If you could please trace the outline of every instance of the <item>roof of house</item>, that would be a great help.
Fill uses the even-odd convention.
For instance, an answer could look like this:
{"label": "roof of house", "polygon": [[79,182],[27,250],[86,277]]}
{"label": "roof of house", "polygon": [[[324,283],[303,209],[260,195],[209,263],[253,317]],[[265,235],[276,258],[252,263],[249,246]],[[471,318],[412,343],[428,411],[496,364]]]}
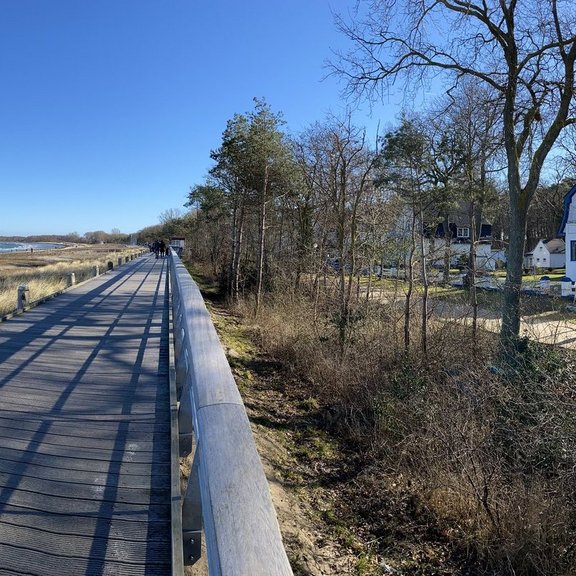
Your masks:
{"label": "roof of house", "polygon": [[573,198],[576,193],[576,185],[574,185],[567,193],[564,198],[563,205],[563,216],[562,221],[559,228],[558,235],[563,237],[565,234],[565,228],[567,223],[569,212],[570,206]]}
{"label": "roof of house", "polygon": [[558,254],[565,253],[565,243],[563,239],[559,238],[555,238],[544,242],[545,245],[550,254]]}

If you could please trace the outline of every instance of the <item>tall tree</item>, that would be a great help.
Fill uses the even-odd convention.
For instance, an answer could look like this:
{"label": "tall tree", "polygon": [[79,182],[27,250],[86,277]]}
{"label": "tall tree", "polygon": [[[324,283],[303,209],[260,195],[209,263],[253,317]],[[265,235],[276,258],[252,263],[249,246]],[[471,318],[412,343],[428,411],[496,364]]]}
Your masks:
{"label": "tall tree", "polygon": [[244,236],[246,206],[250,203],[250,195],[242,180],[242,175],[244,171],[245,147],[248,131],[248,121],[245,115],[235,114],[233,118],[228,121],[222,136],[222,143],[219,149],[211,151],[211,158],[216,162],[210,171],[210,177],[224,193],[224,199],[227,203],[231,216],[230,236],[231,240],[231,252],[229,260],[227,290],[229,296],[235,301],[239,295],[240,283],[241,258]]}
{"label": "tall tree", "polygon": [[444,260],[443,281],[444,285],[448,282],[452,250],[452,238],[450,225],[450,217],[459,206],[463,199],[463,190],[462,181],[463,169],[466,159],[466,151],[462,134],[451,117],[444,113],[438,114],[438,110],[432,110],[422,118],[421,129],[426,136],[426,142],[428,165],[423,167],[429,175],[431,183],[435,188],[435,214],[429,214],[429,226],[435,224],[431,217],[441,218],[443,223],[444,245]]}
{"label": "tall tree", "polygon": [[558,235],[563,213],[563,200],[565,195],[569,190],[574,182],[560,181],[546,186],[541,186],[537,189],[529,211],[526,237],[528,250],[532,250],[540,239],[548,240],[554,238]]}
{"label": "tall tree", "polygon": [[339,27],[352,40],[354,48],[334,65],[335,70],[347,78],[349,88],[358,94],[381,95],[400,77],[413,81],[415,76],[433,70],[442,72],[454,86],[464,77],[473,77],[492,88],[496,97],[494,104],[501,111],[501,125],[507,162],[507,181],[510,204],[510,237],[501,334],[501,343],[504,350],[510,349],[517,341],[520,325],[520,294],[524,248],[528,209],[538,185],[545,161],[563,129],[574,122],[574,65],[576,57],[576,10],[573,3],[565,0],[485,0],[481,2],[462,0],[369,0],[358,4],[367,8],[363,16],[359,10],[357,20],[349,24],[340,19]]}
{"label": "tall tree", "polygon": [[[461,147],[463,161],[460,185],[462,189],[460,199],[467,209],[470,234],[467,281],[472,309],[472,330],[476,334],[478,307],[476,284],[477,245],[481,238],[481,226],[490,212],[489,208],[495,204],[495,189],[491,180],[492,172],[501,170],[501,165],[495,161],[502,142],[501,134],[496,129],[499,113],[492,104],[492,91],[473,78],[469,78],[463,82],[447,96],[439,110],[447,118],[453,133],[458,134],[458,141]],[[476,350],[475,339],[473,341],[474,352]]]}
{"label": "tall tree", "polygon": [[290,149],[281,128],[283,121],[280,115],[272,112],[269,106],[263,100],[255,99],[255,109],[247,114],[237,114],[228,122],[223,134],[221,146],[210,155],[216,164],[210,171],[210,177],[223,192],[230,212],[232,252],[230,256],[229,293],[235,300],[238,296],[239,290],[242,253],[245,241],[245,226],[249,217],[255,215],[257,223],[255,254],[256,314],[259,309],[263,287],[264,271],[266,260],[266,239],[268,220],[268,208],[289,186],[291,163]]}
{"label": "tall tree", "polygon": [[249,126],[245,152],[246,169],[242,176],[245,182],[246,188],[254,190],[257,198],[258,210],[258,244],[256,270],[256,301],[255,314],[259,311],[262,296],[266,250],[266,236],[268,220],[267,210],[269,205],[288,188],[292,166],[292,159],[289,146],[285,136],[280,129],[284,122],[280,114],[274,113],[266,102],[255,98],[255,110],[248,116]]}
{"label": "tall tree", "polygon": [[307,212],[312,208],[317,216],[305,213],[306,220],[302,224],[302,241],[309,242],[309,232],[316,234],[314,241],[324,261],[327,253],[331,253],[338,277],[338,295],[339,307],[337,317],[341,359],[344,357],[352,323],[353,311],[353,293],[354,277],[358,270],[360,244],[363,236],[362,223],[362,211],[372,185],[372,170],[375,160],[375,154],[368,144],[365,132],[352,124],[350,115],[346,115],[343,119],[332,117],[309,128],[298,140],[298,163],[304,175],[304,184],[309,190],[302,207]]}
{"label": "tall tree", "polygon": [[190,216],[191,224],[190,237],[194,254],[211,263],[214,275],[219,275],[226,264],[225,259],[227,254],[226,249],[230,246],[228,228],[230,221],[230,211],[229,198],[224,190],[208,179],[205,184],[195,186],[191,188],[185,206],[191,209]]}
{"label": "tall tree", "polygon": [[415,269],[419,259],[423,290],[421,320],[421,350],[426,354],[427,350],[428,290],[429,286],[426,262],[426,250],[424,244],[425,215],[435,201],[434,181],[431,177],[431,162],[427,137],[423,130],[414,122],[404,118],[400,127],[396,130],[385,135],[383,147],[379,163],[378,183],[395,189],[409,210],[410,223],[409,227],[410,239],[409,249],[405,261],[405,271],[407,283],[404,311],[404,347],[406,355],[410,351],[412,298],[415,284]]}

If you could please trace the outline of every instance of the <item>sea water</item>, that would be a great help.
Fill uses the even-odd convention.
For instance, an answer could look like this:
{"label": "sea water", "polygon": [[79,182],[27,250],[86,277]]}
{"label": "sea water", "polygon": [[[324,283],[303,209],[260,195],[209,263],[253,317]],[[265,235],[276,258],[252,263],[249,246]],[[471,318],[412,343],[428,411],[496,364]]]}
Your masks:
{"label": "sea water", "polygon": [[26,243],[22,242],[0,242],[0,252],[28,251],[33,250],[44,250],[61,248],[65,245],[59,243],[37,242]]}

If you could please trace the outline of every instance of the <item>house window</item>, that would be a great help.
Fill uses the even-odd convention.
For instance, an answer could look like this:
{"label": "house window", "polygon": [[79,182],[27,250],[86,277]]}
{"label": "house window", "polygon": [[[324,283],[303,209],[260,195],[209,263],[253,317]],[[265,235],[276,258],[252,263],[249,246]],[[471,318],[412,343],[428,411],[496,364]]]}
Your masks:
{"label": "house window", "polygon": [[570,247],[570,253],[571,261],[576,261],[576,240],[571,240]]}
{"label": "house window", "polygon": [[462,227],[458,227],[457,230],[457,237],[460,238],[469,238],[470,236],[470,232],[469,228]]}

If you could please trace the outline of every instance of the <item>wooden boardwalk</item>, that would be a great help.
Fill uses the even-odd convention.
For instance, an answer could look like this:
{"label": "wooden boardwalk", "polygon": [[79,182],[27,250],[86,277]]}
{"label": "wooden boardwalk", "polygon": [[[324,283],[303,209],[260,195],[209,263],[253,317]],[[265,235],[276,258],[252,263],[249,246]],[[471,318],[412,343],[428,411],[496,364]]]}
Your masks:
{"label": "wooden boardwalk", "polygon": [[170,417],[168,371],[168,310],[165,294],[167,261],[145,256],[0,324],[0,575],[77,576],[170,575]]}

